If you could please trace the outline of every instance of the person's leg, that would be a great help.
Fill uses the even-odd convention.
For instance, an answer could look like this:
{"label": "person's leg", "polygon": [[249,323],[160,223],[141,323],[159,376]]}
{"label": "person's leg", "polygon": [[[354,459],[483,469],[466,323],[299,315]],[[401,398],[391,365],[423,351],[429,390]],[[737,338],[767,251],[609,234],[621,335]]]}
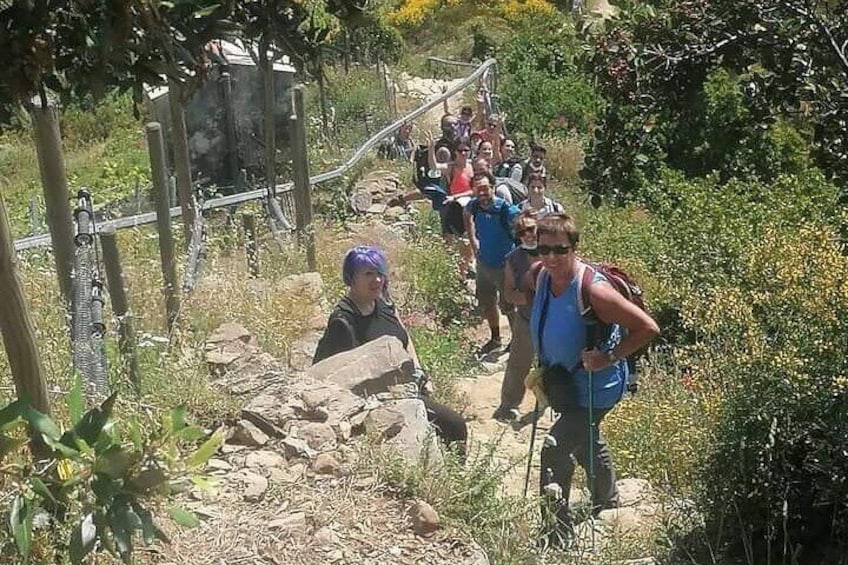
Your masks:
{"label": "person's leg", "polygon": [[507,364],[501,389],[501,403],[495,414],[495,418],[502,417],[511,418],[510,411],[519,407],[523,399],[525,392],[524,380],[532,366],[533,358],[533,350],[529,324],[529,320],[516,313],[512,326],[512,339]]}
{"label": "person's leg", "polygon": [[[593,410],[593,417],[595,424],[593,428],[594,443],[593,447],[594,465],[593,469],[595,477],[591,488],[592,493],[593,515],[597,515],[602,510],[619,506],[619,496],[616,483],[616,474],[611,451],[600,429],[600,424],[609,409]],[[584,410],[583,434],[585,438],[575,450],[574,454],[579,464],[583,467],[587,474],[587,484],[590,484],[588,448],[589,442],[588,413]]]}
{"label": "person's leg", "polygon": [[491,339],[484,347],[482,353],[487,353],[501,346],[500,323],[497,301],[498,297],[497,288],[496,273],[499,269],[493,269],[481,262],[477,265],[476,278],[476,293],[479,307],[483,316],[489,327],[491,334]]}
{"label": "person's leg", "polygon": [[[546,535],[554,537],[567,538],[573,530],[569,506],[569,496],[575,467],[571,454],[578,446],[580,439],[580,410],[566,410],[560,416],[548,433],[541,451],[540,492],[544,500],[543,517],[550,524],[546,529]],[[585,430],[585,418],[582,426]]]}
{"label": "person's leg", "polygon": [[435,429],[437,434],[446,445],[455,449],[461,456],[465,457],[466,444],[468,435],[466,422],[459,413],[447,406],[436,402],[425,395],[422,399],[425,405],[427,411],[428,419]]}

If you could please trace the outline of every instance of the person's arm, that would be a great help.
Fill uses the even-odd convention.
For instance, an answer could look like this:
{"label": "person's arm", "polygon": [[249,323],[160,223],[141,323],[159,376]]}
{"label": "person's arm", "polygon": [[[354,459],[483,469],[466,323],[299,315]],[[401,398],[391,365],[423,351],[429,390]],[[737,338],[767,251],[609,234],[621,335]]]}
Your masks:
{"label": "person's arm", "polygon": [[582,355],[583,364],[586,370],[593,371],[604,369],[615,362],[610,357],[610,353],[617,360],[628,356],[647,345],[660,334],[660,329],[656,322],[644,311],[629,301],[615,290],[607,281],[593,283],[590,288],[590,299],[592,307],[599,319],[608,324],[617,324],[626,329],[627,333],[618,345],[609,353],[600,351],[596,349],[584,351]]}
{"label": "person's arm", "polygon": [[466,233],[468,235],[470,244],[475,257],[479,254],[479,242],[477,238],[474,219],[470,209],[475,202],[473,199],[465,208],[463,211],[463,216]]}
{"label": "person's arm", "polygon": [[435,141],[431,132],[428,129],[426,136],[428,147],[428,164],[431,169],[441,171],[443,172],[448,170],[451,164],[447,163],[437,163],[435,152]]}
{"label": "person's arm", "polygon": [[473,120],[472,127],[471,125],[472,131],[476,126],[477,130],[485,129],[487,124],[486,123],[487,118],[485,104],[485,86],[481,86],[478,88],[476,100],[477,110]]}
{"label": "person's arm", "polygon": [[528,303],[526,293],[518,288],[515,287],[516,283],[515,274],[509,261],[507,261],[504,270],[504,281],[503,285],[504,291],[504,297],[506,301],[514,305],[525,305]]}

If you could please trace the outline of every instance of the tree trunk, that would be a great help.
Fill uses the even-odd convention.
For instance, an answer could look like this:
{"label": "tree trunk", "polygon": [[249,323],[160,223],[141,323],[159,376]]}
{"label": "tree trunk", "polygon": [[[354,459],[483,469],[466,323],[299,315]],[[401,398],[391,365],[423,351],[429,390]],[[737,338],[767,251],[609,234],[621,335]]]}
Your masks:
{"label": "tree trunk", "polygon": [[344,34],[344,46],[343,59],[345,74],[349,74],[350,70],[351,55],[350,50],[350,34],[349,30],[345,27]]}
{"label": "tree trunk", "polygon": [[33,326],[29,315],[27,302],[17,267],[17,258],[14,248],[14,244],[4,202],[0,195],[0,288],[3,298],[0,302],[0,328],[18,399],[26,398],[36,410],[49,415],[49,402]]}
{"label": "tree trunk", "polygon": [[263,79],[263,117],[265,152],[264,156],[266,184],[273,198],[276,194],[276,143],[275,128],[276,124],[275,113],[275,84],[273,70],[273,59],[268,57],[268,41],[261,41],[259,51],[260,63]]}
{"label": "tree trunk", "polygon": [[187,247],[190,240],[196,212],[192,184],[192,175],[190,162],[188,142],[184,108],[184,89],[178,82],[169,79],[168,84],[169,92],[168,96],[171,124],[171,135],[174,151],[174,164],[178,197],[182,213],[182,221],[184,236],[184,242]]}

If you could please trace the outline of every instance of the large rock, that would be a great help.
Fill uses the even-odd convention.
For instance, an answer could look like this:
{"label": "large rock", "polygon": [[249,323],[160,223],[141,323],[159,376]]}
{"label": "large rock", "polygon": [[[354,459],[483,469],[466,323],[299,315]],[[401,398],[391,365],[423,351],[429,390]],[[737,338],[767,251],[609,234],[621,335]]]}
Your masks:
{"label": "large rock", "polygon": [[323,422],[330,421],[339,421],[348,419],[362,411],[365,405],[365,401],[354,393],[333,383],[317,383],[303,386],[298,394],[303,406],[296,409],[297,414],[300,419]]}
{"label": "large rock", "polygon": [[390,439],[396,436],[403,428],[405,424],[405,415],[395,408],[388,406],[381,406],[371,411],[370,411],[364,421],[364,427],[367,434],[384,439]]}
{"label": "large rock", "polygon": [[652,486],[647,480],[638,478],[628,478],[617,481],[616,485],[619,493],[619,502],[621,507],[634,506],[647,503],[652,503],[656,501]]}
{"label": "large rock", "polygon": [[442,459],[442,455],[439,449],[434,429],[429,425],[426,409],[422,400],[415,399],[407,399],[386,402],[386,407],[400,412],[404,418],[404,424],[402,428],[396,435],[385,443],[391,446],[408,461],[415,463],[423,461],[429,464],[440,463]]}
{"label": "large rock", "polygon": [[400,341],[392,336],[383,336],[354,349],[328,358],[312,366],[306,374],[314,380],[332,382],[363,397],[389,391],[390,386],[411,382],[414,368],[412,360]]}

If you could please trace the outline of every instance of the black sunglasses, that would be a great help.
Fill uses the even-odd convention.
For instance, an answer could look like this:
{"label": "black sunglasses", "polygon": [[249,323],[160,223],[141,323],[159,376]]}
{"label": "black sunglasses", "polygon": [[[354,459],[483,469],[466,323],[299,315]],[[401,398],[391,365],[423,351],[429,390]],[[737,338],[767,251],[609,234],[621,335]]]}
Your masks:
{"label": "black sunglasses", "polygon": [[534,226],[535,227],[530,227],[522,229],[517,231],[517,235],[522,236],[526,233],[531,232],[535,233],[536,231],[536,227]]}
{"label": "black sunglasses", "polygon": [[548,255],[552,254],[557,255],[564,255],[568,253],[572,248],[571,246],[566,246],[556,245],[552,246],[544,245],[538,245],[536,249],[538,255]]}

